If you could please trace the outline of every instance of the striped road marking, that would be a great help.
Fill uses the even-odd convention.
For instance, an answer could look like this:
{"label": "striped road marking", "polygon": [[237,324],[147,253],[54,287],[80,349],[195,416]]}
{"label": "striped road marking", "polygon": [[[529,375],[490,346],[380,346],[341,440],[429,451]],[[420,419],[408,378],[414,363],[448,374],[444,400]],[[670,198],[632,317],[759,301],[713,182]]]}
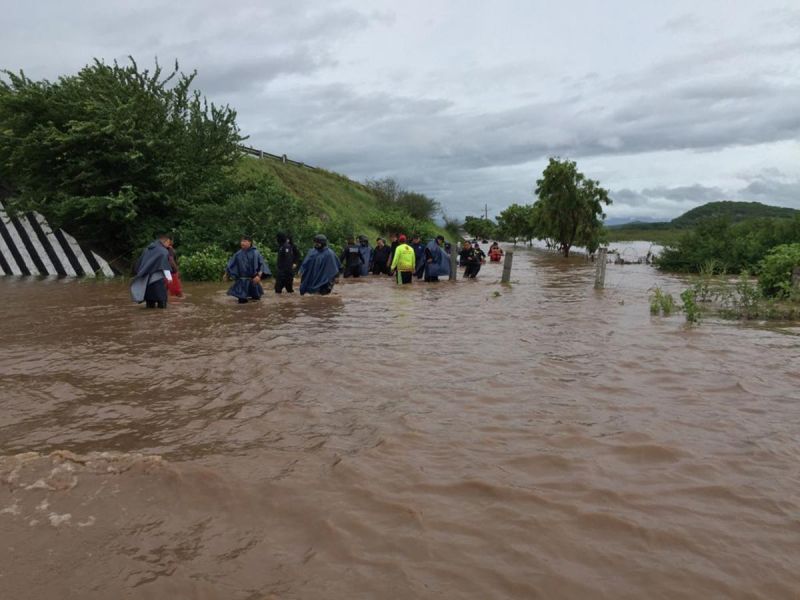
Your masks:
{"label": "striped road marking", "polygon": [[5,226],[8,233],[11,239],[23,261],[26,268],[31,275],[36,275],[40,274],[39,270],[28,252],[26,247],[22,241],[17,230],[4,210],[0,208],[0,218]]}

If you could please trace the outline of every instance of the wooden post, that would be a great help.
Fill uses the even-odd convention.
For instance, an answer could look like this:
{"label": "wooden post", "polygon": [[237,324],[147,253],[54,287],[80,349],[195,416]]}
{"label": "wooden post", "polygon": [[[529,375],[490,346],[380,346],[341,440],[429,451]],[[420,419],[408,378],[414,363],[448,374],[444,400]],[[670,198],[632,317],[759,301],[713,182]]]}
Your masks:
{"label": "wooden post", "polygon": [[792,274],[792,278],[791,280],[793,289],[800,291],[800,265],[793,268]]}
{"label": "wooden post", "polygon": [[512,266],[513,256],[513,251],[507,251],[505,254],[502,277],[501,278],[501,283],[509,283],[510,279],[510,275]]}
{"label": "wooden post", "polygon": [[596,276],[594,285],[595,289],[603,289],[604,287],[607,258],[607,248],[599,248],[596,265]]}
{"label": "wooden post", "polygon": [[458,245],[455,241],[451,246],[450,261],[450,270],[449,281],[457,281],[458,257]]}
{"label": "wooden post", "polygon": [[287,161],[287,155],[285,154],[283,154],[281,158],[283,163],[286,163]]}

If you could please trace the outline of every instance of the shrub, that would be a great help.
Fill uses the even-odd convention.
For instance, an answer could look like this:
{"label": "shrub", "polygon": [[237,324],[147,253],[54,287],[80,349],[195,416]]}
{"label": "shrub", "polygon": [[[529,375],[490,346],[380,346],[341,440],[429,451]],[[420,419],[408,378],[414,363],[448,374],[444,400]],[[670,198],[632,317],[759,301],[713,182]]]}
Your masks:
{"label": "shrub", "polygon": [[230,195],[213,204],[202,204],[191,207],[184,221],[176,231],[176,243],[183,252],[192,254],[213,245],[231,253],[238,250],[241,235],[249,235],[260,242],[257,246],[266,257],[270,248],[277,249],[276,235],[279,231],[293,234],[296,245],[308,243],[312,234],[309,228],[310,222],[306,208],[271,176],[263,173],[240,172],[235,175]]}
{"label": "shrub", "polygon": [[659,287],[655,287],[653,295],[650,299],[650,310],[651,314],[656,315],[663,314],[663,316],[670,316],[675,309],[675,302],[672,294],[664,293]]}
{"label": "shrub", "polygon": [[784,244],[773,248],[760,264],[759,286],[765,296],[783,298],[789,297],[792,291],[791,280],[792,272],[794,267],[800,266],[800,243]]}
{"label": "shrub", "polygon": [[208,281],[219,280],[222,276],[227,265],[228,255],[225,251],[215,246],[210,246],[183,257],[180,260],[180,271],[183,279],[191,281]]}
{"label": "shrub", "polygon": [[761,262],[774,246],[800,242],[800,216],[793,219],[777,218],[762,218],[733,223],[726,217],[700,221],[693,230],[686,232],[673,247],[666,248],[656,262],[659,268],[671,271],[696,272],[701,270],[704,264],[711,260],[715,261],[715,269],[721,272],[736,273],[743,271],[758,272]]}
{"label": "shrub", "polygon": [[687,322],[691,323],[695,323],[699,321],[700,309],[696,301],[695,291],[691,288],[685,290],[681,294],[681,298],[683,302],[682,308],[685,314]]}

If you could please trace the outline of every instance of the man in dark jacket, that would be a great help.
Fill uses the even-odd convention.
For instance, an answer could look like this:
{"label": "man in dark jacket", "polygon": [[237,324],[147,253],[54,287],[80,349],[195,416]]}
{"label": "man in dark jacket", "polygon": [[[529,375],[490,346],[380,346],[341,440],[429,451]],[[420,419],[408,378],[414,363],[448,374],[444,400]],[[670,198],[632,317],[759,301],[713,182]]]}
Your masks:
{"label": "man in dark jacket", "polygon": [[377,238],[376,243],[376,247],[372,249],[371,268],[373,275],[388,274],[389,272],[389,265],[390,249],[385,244],[385,240],[382,238]]}
{"label": "man in dark jacket", "polygon": [[364,261],[361,251],[360,246],[355,244],[355,240],[353,238],[349,238],[345,247],[342,252],[340,259],[344,267],[344,277],[360,277],[361,273],[361,267]]}
{"label": "man in dark jacket", "polygon": [[425,245],[421,240],[419,234],[415,234],[412,239],[412,243],[410,245],[415,252],[416,274],[417,280],[422,278],[425,265]]}
{"label": "man in dark jacket", "polygon": [[286,293],[293,293],[293,286],[294,272],[300,262],[300,255],[299,251],[285,233],[278,233],[276,237],[278,243],[277,260],[277,271],[275,283],[275,293],[280,295],[285,287]]}
{"label": "man in dark jacket", "polygon": [[395,233],[390,235],[389,255],[387,261],[387,267],[386,274],[391,276],[390,266],[393,261],[396,248],[400,245],[398,234]]}
{"label": "man in dark jacket", "polygon": [[461,266],[465,267],[464,278],[470,278],[474,279],[477,275],[480,269],[481,264],[481,260],[477,250],[472,245],[469,241],[464,241],[463,248],[460,253],[460,258]]}

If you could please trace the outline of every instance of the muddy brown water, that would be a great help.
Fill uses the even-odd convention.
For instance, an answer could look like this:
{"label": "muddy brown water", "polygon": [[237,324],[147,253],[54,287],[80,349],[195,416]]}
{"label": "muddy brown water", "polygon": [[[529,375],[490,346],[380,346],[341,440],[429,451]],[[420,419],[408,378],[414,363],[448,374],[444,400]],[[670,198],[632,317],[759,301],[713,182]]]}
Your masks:
{"label": "muddy brown water", "polygon": [[681,317],[651,318],[647,292],[654,284],[679,293],[682,283],[642,265],[608,266],[606,290],[593,291],[593,268],[578,257],[567,262],[550,254],[517,252],[510,289],[499,286],[500,266],[486,265],[477,281],[397,288],[388,278],[343,283],[331,297],[276,297],[269,291],[261,303],[238,307],[219,284],[186,285],[188,297],[164,311],[150,311],[128,303],[125,282],[0,280],[0,599],[203,598],[207,599],[800,598],[800,336],[797,328],[706,322],[698,328],[685,329]]}

